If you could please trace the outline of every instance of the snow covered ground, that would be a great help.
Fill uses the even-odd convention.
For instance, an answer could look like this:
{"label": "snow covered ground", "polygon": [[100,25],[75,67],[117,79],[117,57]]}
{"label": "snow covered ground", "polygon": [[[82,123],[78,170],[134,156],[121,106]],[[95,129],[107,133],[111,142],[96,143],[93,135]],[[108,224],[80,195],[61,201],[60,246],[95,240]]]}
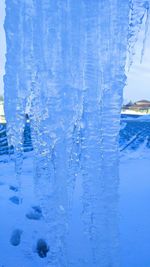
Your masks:
{"label": "snow covered ground", "polygon": [[[4,162],[1,159],[0,166],[0,208],[1,212],[0,227],[0,266],[7,267],[34,267],[32,266],[41,267],[45,267],[46,263],[44,258],[40,258],[36,251],[37,242],[39,238],[45,237],[44,232],[44,224],[39,211],[35,212],[35,206],[38,211],[38,205],[35,198],[33,183],[33,174],[32,176],[33,164],[32,158],[30,155],[24,161],[23,171],[21,176],[22,186],[22,192],[17,192],[17,182],[15,173],[14,168],[14,164],[13,160],[9,161],[7,156],[3,157]],[[17,246],[15,238],[15,234],[17,231],[20,232],[20,244]],[[20,197],[20,193],[23,200],[22,204],[18,204],[18,197]],[[41,236],[37,236],[40,231]]]}
{"label": "snow covered ground", "polygon": [[121,266],[124,267],[149,267],[150,265],[150,209],[149,205],[150,201],[150,151],[146,149],[139,150],[141,151],[126,153],[129,154],[121,158],[120,167],[120,227],[121,249]]}
{"label": "snow covered ground", "polygon": [[[120,215],[120,245],[121,267],[150,267],[150,210],[149,206],[150,200],[150,164],[149,131],[149,123],[142,123],[133,125],[130,120],[129,125],[125,124],[122,128],[124,132],[124,144],[128,145],[120,154],[120,201],[119,205]],[[0,218],[0,267],[46,267],[46,258],[39,257],[37,250],[37,243],[40,238],[44,238],[46,241],[45,224],[34,191],[33,163],[32,151],[26,153],[23,165],[23,169],[21,177],[22,185],[22,192],[17,192],[17,182],[14,167],[13,155],[11,159],[6,155],[0,156]],[[17,203],[20,197],[24,200],[21,204]],[[123,140],[120,145],[123,145]]]}

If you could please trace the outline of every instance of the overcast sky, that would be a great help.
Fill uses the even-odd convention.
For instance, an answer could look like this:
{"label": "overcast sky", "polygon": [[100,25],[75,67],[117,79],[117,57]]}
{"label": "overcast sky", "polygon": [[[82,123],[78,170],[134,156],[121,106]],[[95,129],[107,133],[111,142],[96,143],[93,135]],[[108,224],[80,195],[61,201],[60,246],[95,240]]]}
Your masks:
{"label": "overcast sky", "polygon": [[[149,99],[150,101],[150,31],[149,29],[147,40],[145,52],[142,64],[140,64],[140,52],[142,48],[142,45],[143,33],[141,33],[138,44],[137,45],[136,54],[134,58],[134,63],[131,68],[129,73],[127,74],[128,78],[127,81],[127,85],[124,90],[124,98],[125,102],[129,101],[130,100],[134,101],[142,99]],[[0,0],[0,94],[3,94],[3,79],[5,60],[5,52],[6,48],[5,41],[5,36],[4,32],[3,25],[5,14],[5,0]]]}

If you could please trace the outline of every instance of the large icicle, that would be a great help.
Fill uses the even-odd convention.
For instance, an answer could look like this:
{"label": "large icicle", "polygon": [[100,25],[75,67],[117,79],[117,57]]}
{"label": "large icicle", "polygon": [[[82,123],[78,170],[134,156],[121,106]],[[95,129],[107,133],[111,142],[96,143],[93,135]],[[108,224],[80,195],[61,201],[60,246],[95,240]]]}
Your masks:
{"label": "large icicle", "polygon": [[[50,245],[50,249],[48,263],[52,266],[68,266],[65,255],[65,248],[67,223],[68,201],[67,197],[68,193],[67,187],[70,187],[69,194],[73,189],[73,185],[76,173],[73,166],[77,163],[72,163],[71,159],[74,158],[74,144],[73,135],[76,135],[76,130],[80,113],[80,97],[79,86],[80,80],[77,74],[80,67],[79,46],[80,38],[76,39],[78,35],[78,27],[75,34],[72,29],[77,27],[79,23],[77,19],[71,21],[71,14],[75,18],[78,5],[78,0],[74,5],[66,1],[51,1],[50,5],[48,0],[38,4],[34,2],[34,7],[35,13],[32,19],[33,27],[32,31],[33,45],[33,55],[34,63],[30,97],[31,105],[30,114],[33,144],[35,148],[36,162],[35,184],[39,203],[42,207],[47,230],[47,234],[46,238]],[[78,70],[75,77],[75,70]],[[72,177],[68,176],[71,172]],[[65,35],[68,30],[68,36]]]}
{"label": "large icicle", "polygon": [[18,3],[18,2],[14,0],[10,2],[6,0],[6,14],[7,14],[4,27],[5,27],[7,48],[6,59],[6,64],[5,68],[6,74],[4,78],[5,89],[4,92],[5,105],[4,105],[7,124],[7,134],[9,147],[13,147],[15,155],[16,182],[18,183],[19,191],[19,198],[21,203],[21,197],[20,193],[21,187],[21,183],[20,176],[22,168],[23,158],[23,136],[25,121],[25,109],[27,97],[26,89],[24,85],[24,66],[23,43],[24,39],[23,24],[23,17],[24,9],[23,2]]}
{"label": "large icicle", "polygon": [[82,159],[83,187],[84,193],[83,197],[85,222],[87,226],[87,232],[91,240],[91,246],[93,257],[91,266],[119,266],[117,218],[118,188],[119,181],[118,172],[118,137],[120,114],[122,99],[122,93],[125,82],[124,70],[125,66],[129,8],[127,1],[111,1],[106,3],[106,1],[84,1],[85,5],[86,19],[85,25],[86,29],[86,50],[84,74],[85,93],[84,97],[83,118],[84,128],[82,132]]}
{"label": "large icicle", "polygon": [[[37,232],[37,238],[45,238],[49,247],[47,259],[47,267],[119,267],[118,206],[118,188],[119,184],[118,167],[118,137],[122,94],[126,79],[125,72],[127,45],[128,40],[130,54],[132,55],[140,24],[145,12],[148,8],[149,1],[135,0],[131,1],[125,0],[42,0],[31,0],[13,1],[6,0],[6,13],[5,28],[7,40],[7,46],[5,86],[5,112],[7,121],[8,135],[11,143],[17,152],[16,156],[20,160],[25,111],[27,107],[30,119],[35,160],[35,189],[38,203],[42,209],[45,225],[43,232]],[[130,25],[129,3],[133,5]],[[18,171],[21,167],[21,162],[17,161]]]}

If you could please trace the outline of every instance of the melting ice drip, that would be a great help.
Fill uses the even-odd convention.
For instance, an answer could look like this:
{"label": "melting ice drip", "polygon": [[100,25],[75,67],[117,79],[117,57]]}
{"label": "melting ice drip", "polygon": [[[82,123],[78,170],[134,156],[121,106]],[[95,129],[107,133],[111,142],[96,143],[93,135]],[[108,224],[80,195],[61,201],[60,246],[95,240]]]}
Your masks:
{"label": "melting ice drip", "polygon": [[149,9],[149,1],[130,0],[94,0],[50,0],[35,1],[31,0],[13,1],[6,0],[6,15],[5,26],[7,45],[5,85],[5,110],[9,141],[15,147],[16,153],[17,171],[21,170],[22,135],[24,127],[24,117],[27,109],[29,114],[32,132],[32,138],[36,162],[35,175],[35,184],[38,200],[43,210],[49,248],[47,260],[48,266],[54,267],[71,266],[81,267],[85,266],[96,267],[119,267],[118,236],[118,187],[119,183],[118,168],[118,136],[120,120],[120,113],[122,102],[122,94],[126,79],[125,72],[126,56],[128,47],[132,56],[139,27],[145,14],[147,14],[147,28]]}

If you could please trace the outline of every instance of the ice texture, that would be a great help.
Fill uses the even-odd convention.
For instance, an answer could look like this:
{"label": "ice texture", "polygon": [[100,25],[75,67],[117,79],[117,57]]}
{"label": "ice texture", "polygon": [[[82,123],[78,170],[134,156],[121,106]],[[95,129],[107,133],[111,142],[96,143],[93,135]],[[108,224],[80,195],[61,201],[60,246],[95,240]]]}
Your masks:
{"label": "ice texture", "polygon": [[118,170],[118,135],[120,124],[120,113],[122,102],[122,95],[126,80],[125,67],[128,49],[130,55],[129,64],[131,64],[138,32],[145,13],[147,14],[146,27],[147,32],[148,23],[149,1],[129,0],[46,0],[24,0],[20,1],[14,0],[6,0],[6,11],[5,28],[7,45],[5,85],[5,112],[7,123],[7,132],[10,145],[14,146],[16,162],[16,171],[18,180],[21,171],[23,158],[22,153],[23,133],[25,121],[25,114],[29,113],[35,162],[34,174],[35,192],[37,199],[37,205],[41,207],[45,228],[41,236],[46,232],[46,236],[38,241],[37,250],[41,257],[47,257],[47,267],[119,267],[118,196],[119,179]]}
{"label": "ice texture", "polygon": [[135,45],[138,39],[138,37],[143,21],[145,24],[145,33],[143,42],[143,46],[141,50],[141,63],[144,53],[144,52],[146,40],[148,30],[149,22],[150,5],[150,1],[131,0],[130,3],[130,9],[129,24],[128,43],[128,49],[129,53],[128,66],[130,70],[131,65],[132,65],[135,52]]}

